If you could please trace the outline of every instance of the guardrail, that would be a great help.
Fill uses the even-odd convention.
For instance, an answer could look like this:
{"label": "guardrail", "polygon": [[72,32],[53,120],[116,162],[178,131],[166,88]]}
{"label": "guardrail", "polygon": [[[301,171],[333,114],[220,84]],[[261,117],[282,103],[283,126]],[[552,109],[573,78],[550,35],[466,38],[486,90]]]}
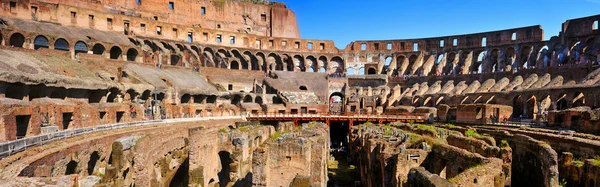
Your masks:
{"label": "guardrail", "polygon": [[350,113],[292,113],[275,113],[253,114],[250,113],[245,117],[250,118],[361,118],[384,119],[428,119],[428,114],[423,113],[407,114],[372,114]]}
{"label": "guardrail", "polygon": [[210,120],[235,119],[241,119],[243,116],[224,116],[222,117],[215,117],[193,118],[181,118],[160,120],[156,120],[133,122],[112,124],[102,125],[91,127],[82,128],[67,130],[46,134],[39,135],[0,143],[0,158],[11,155],[18,152],[22,151],[30,147],[43,145],[53,141],[55,141],[85,134],[103,131],[119,129],[123,128],[136,127],[165,124],[183,122],[203,121]]}

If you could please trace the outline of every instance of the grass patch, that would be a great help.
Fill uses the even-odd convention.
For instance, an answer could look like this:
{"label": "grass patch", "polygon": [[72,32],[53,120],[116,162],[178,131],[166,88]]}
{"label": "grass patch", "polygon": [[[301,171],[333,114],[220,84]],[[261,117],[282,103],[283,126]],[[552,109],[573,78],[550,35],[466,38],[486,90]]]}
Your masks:
{"label": "grass patch", "polygon": [[583,160],[579,159],[575,159],[572,161],[572,165],[579,168],[584,166],[584,164]]}
{"label": "grass patch", "polygon": [[276,139],[283,136],[285,133],[283,132],[276,132],[272,135],[271,136],[272,139]]}
{"label": "grass patch", "polygon": [[437,129],[433,126],[427,125],[418,124],[420,125],[417,125],[417,129],[427,130],[431,130],[435,131]]}
{"label": "grass patch", "polygon": [[501,140],[500,147],[510,147],[507,141],[505,140]]}
{"label": "grass patch", "polygon": [[483,137],[483,136],[479,134],[474,130],[472,129],[467,129],[469,130],[465,131],[464,135],[468,137],[479,138]]}
{"label": "grass patch", "polygon": [[595,166],[600,166],[600,156],[596,156],[592,161],[592,164]]}
{"label": "grass patch", "polygon": [[250,126],[246,125],[248,126],[244,126],[237,128],[241,131],[244,131],[249,129],[252,127]]}
{"label": "grass patch", "polygon": [[228,131],[228,130],[224,128],[222,128],[218,130],[220,131],[218,132],[227,133]]}

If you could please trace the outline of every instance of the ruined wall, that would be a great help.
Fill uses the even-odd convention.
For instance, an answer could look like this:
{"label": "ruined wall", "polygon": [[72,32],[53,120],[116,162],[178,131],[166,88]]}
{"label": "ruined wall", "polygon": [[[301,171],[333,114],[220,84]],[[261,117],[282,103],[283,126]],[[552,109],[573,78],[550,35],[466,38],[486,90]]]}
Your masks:
{"label": "ruined wall", "polygon": [[299,128],[295,128],[290,132],[286,125],[278,125],[277,137],[273,137],[260,148],[253,153],[253,178],[252,183],[256,186],[287,186],[300,183],[299,181],[304,181],[303,185],[325,186],[327,182],[327,171],[326,167],[329,156],[329,131],[323,123],[309,124],[304,124]]}

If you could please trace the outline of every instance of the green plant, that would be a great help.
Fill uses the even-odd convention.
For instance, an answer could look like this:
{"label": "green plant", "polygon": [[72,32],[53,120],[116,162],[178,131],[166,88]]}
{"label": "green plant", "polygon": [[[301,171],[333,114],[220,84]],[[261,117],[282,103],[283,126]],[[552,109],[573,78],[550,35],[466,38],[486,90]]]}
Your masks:
{"label": "green plant", "polygon": [[373,125],[373,123],[369,121],[366,122],[362,125],[369,126]]}
{"label": "green plant", "polygon": [[317,122],[315,121],[311,121],[310,123],[309,121],[308,127],[310,128],[314,128],[316,126]]}
{"label": "green plant", "polygon": [[240,131],[244,131],[250,129],[250,126],[246,125],[248,126],[243,126],[238,128]]}
{"label": "green plant", "polygon": [[469,130],[465,131],[464,135],[468,137],[471,137],[476,138],[481,137],[481,135],[477,133],[474,129],[467,129]]}
{"label": "green plant", "polygon": [[222,128],[218,130],[220,131],[219,132],[225,133],[229,132],[226,130],[228,129]]}
{"label": "green plant", "polygon": [[592,161],[592,164],[596,166],[600,166],[600,156],[596,156]]}
{"label": "green plant", "polygon": [[434,126],[427,125],[423,125],[419,124],[418,126],[417,124],[417,129],[430,130],[434,130],[434,131],[436,130]]}
{"label": "green plant", "polygon": [[575,159],[572,161],[572,165],[579,168],[584,166],[584,162],[580,159]]}
{"label": "green plant", "polygon": [[509,147],[509,145],[507,141],[505,140],[501,140],[500,147]]}
{"label": "green plant", "polygon": [[565,187],[567,185],[567,181],[566,183],[565,179],[561,179],[563,180],[559,183],[560,187]]}
{"label": "green plant", "polygon": [[284,132],[276,132],[272,135],[271,136],[272,139],[276,139],[282,136],[283,136]]}

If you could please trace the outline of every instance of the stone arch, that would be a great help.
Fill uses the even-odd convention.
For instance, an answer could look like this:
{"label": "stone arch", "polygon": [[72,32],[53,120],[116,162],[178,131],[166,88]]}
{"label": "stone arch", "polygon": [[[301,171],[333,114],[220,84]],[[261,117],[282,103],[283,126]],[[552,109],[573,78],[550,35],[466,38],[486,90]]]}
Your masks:
{"label": "stone arch", "polygon": [[87,167],[87,171],[88,175],[92,175],[95,169],[97,162],[100,158],[98,151],[94,151],[90,156]]}
{"label": "stone arch", "polygon": [[120,59],[121,55],[122,55],[122,51],[120,47],[116,46],[113,46],[110,51],[110,59]]}
{"label": "stone arch", "polygon": [[306,59],[306,63],[308,67],[308,72],[318,72],[319,70],[319,66],[317,60],[314,56],[307,56]]}
{"label": "stone arch", "polygon": [[110,89],[109,90],[110,93],[109,93],[106,99],[107,99],[106,102],[109,103],[115,102],[115,98],[117,98],[117,94],[118,95],[120,94],[120,90],[117,88],[112,88]]}
{"label": "stone arch", "polygon": [[249,51],[246,51],[242,54],[248,58],[249,58],[250,62],[250,69],[253,70],[261,70],[261,65],[258,58]]}
{"label": "stone arch", "polygon": [[591,37],[586,40],[585,46],[583,50],[582,62],[585,63],[594,63],[598,62],[600,50],[598,48],[594,48],[595,42],[596,44],[596,39],[595,37]]}
{"label": "stone arch", "polygon": [[57,39],[54,43],[54,49],[56,50],[69,51],[70,49],[70,47],[68,41],[62,38]]}
{"label": "stone arch", "polygon": [[370,75],[373,74],[377,74],[377,70],[375,68],[371,67],[367,70],[369,71],[366,73]]}
{"label": "stone arch", "polygon": [[184,104],[186,103],[190,103],[192,97],[191,95],[186,93],[187,94],[183,94],[180,100],[180,103]]}
{"label": "stone arch", "polygon": [[219,185],[222,186],[227,186],[227,185],[230,181],[230,172],[232,172],[232,170],[230,166],[233,162],[233,160],[230,153],[226,151],[221,151],[217,154],[219,154],[219,157],[221,168],[217,175],[219,179]]}
{"label": "stone arch", "polygon": [[408,67],[409,67],[407,57],[404,55],[398,55],[396,58],[396,66],[395,73],[391,73],[394,74],[402,75],[406,74]]}
{"label": "stone arch", "polygon": [[499,64],[498,61],[500,50],[498,49],[494,49],[491,51],[490,60],[490,68],[489,72],[495,72],[499,70],[500,70]]}
{"label": "stone arch", "polygon": [[255,103],[259,104],[263,104],[263,100],[261,96],[256,96],[255,101]]}
{"label": "stone arch", "polygon": [[364,75],[365,74],[364,67],[360,67],[357,73],[359,75]]}
{"label": "stone arch", "polygon": [[505,67],[501,68],[506,70],[508,68],[513,69],[512,67],[514,64],[516,55],[515,50],[515,48],[511,46],[512,47],[508,47],[505,53],[504,57]]}
{"label": "stone arch", "polygon": [[230,66],[229,69],[232,69],[239,70],[240,66],[238,62],[234,60],[230,62]]}
{"label": "stone arch", "polygon": [[98,43],[94,45],[92,49],[93,54],[102,55],[105,53],[105,48],[102,44]]}
{"label": "stone arch", "polygon": [[127,61],[135,61],[137,60],[138,52],[135,48],[130,48],[127,52]]}
{"label": "stone arch", "polygon": [[413,68],[414,64],[418,58],[418,56],[414,54],[412,55],[407,59],[409,59],[409,63],[407,64],[409,64],[407,68],[407,70],[410,70],[406,73],[410,75],[411,75],[415,73],[418,70]]}
{"label": "stone arch", "polygon": [[305,63],[305,61],[303,57],[299,55],[294,55],[293,57],[293,61],[295,69],[297,68],[298,70],[302,72],[306,72],[307,67]]}
{"label": "stone arch", "polygon": [[328,71],[329,70],[328,65],[328,61],[326,57],[324,56],[320,56],[318,59],[319,72],[323,72],[324,73]]}
{"label": "stone arch", "polygon": [[216,67],[214,51],[212,48],[206,47],[205,49],[204,47],[203,53],[202,53],[204,57],[203,65],[206,67]]}
{"label": "stone arch", "polygon": [[255,56],[257,60],[257,63],[260,69],[263,70],[269,70],[269,69],[265,56],[262,52],[257,52]]}
{"label": "stone arch", "polygon": [[529,61],[530,63],[529,58],[532,51],[533,51],[532,46],[525,46],[521,48],[520,52],[519,67],[522,68],[527,68],[530,66]]}
{"label": "stone arch", "polygon": [[40,48],[49,48],[49,43],[48,39],[44,36],[43,35],[39,35],[35,37],[34,42],[34,49],[37,50]]}
{"label": "stone arch", "polygon": [[347,68],[346,73],[347,71],[347,75],[355,75],[354,69],[352,67],[348,67],[350,68]]}
{"label": "stone arch", "polygon": [[232,51],[231,49],[231,54],[233,54],[233,56],[239,60],[240,65],[241,69],[247,69],[245,70],[251,69],[248,60],[250,59],[248,59],[237,50],[233,49]]}
{"label": "stone arch", "polygon": [[271,70],[283,71],[284,69],[284,65],[281,59],[278,55],[274,53],[270,53],[267,57],[267,63],[269,67],[270,71]]}
{"label": "stone arch", "polygon": [[476,54],[477,58],[475,62],[472,66],[472,70],[471,71],[479,73],[482,73],[483,71],[483,65],[485,60],[486,54],[487,56],[487,51],[483,50],[484,51],[478,51],[474,54]]}
{"label": "stone arch", "polygon": [[182,59],[180,54],[173,54],[173,52],[170,56],[170,65],[174,66],[178,65],[181,60]]}
{"label": "stone arch", "polygon": [[207,97],[206,102],[207,103],[214,103],[212,104],[216,103],[217,99],[217,96],[215,95],[211,95]]}
{"label": "stone arch", "polygon": [[337,56],[336,56],[332,58],[331,57],[330,64],[330,72],[335,73],[344,73],[344,68],[345,68],[343,59],[341,57]]}
{"label": "stone arch", "polygon": [[294,64],[293,60],[290,56],[286,54],[282,54],[281,57],[284,67],[284,70],[287,71],[294,71]]}
{"label": "stone arch", "polygon": [[25,37],[20,33],[13,33],[10,38],[9,41],[9,45],[14,47],[23,48],[23,46],[25,42]]}
{"label": "stone arch", "polygon": [[251,95],[246,95],[245,97],[244,95],[243,102],[246,103],[252,103],[253,101],[253,99]]}
{"label": "stone arch", "polygon": [[129,95],[130,100],[133,100],[131,101],[135,100],[135,99],[139,94],[133,89],[129,89],[125,92]]}
{"label": "stone arch", "polygon": [[538,108],[537,104],[538,105],[536,96],[532,95],[526,101],[526,107],[525,114],[524,118],[531,119],[535,119],[535,115],[537,114]]}
{"label": "stone arch", "polygon": [[78,163],[76,161],[72,160],[71,161],[67,163],[65,171],[65,175],[70,175],[79,173],[77,171],[77,169]]}
{"label": "stone arch", "polygon": [[82,53],[86,53],[88,52],[88,48],[87,44],[82,41],[77,41],[74,46],[74,48],[75,54]]}

